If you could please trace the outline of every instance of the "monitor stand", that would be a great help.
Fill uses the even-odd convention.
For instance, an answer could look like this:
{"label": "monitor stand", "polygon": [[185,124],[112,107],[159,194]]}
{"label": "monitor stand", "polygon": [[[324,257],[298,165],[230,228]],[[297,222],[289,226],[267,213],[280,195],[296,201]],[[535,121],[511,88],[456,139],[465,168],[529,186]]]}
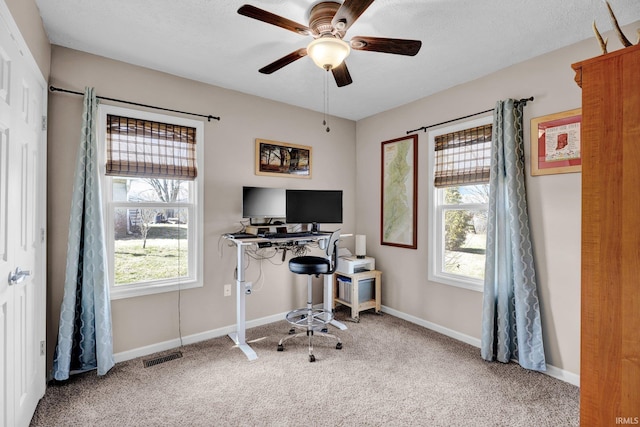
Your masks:
{"label": "monitor stand", "polygon": [[263,218],[263,222],[260,223],[254,222],[254,218],[250,218],[249,221],[249,225],[254,226],[260,227],[261,226],[269,226],[274,224],[271,224],[271,220],[270,218],[268,222],[264,222],[264,220]]}
{"label": "monitor stand", "polygon": [[312,223],[311,226],[311,233],[316,234],[320,232],[318,223]]}

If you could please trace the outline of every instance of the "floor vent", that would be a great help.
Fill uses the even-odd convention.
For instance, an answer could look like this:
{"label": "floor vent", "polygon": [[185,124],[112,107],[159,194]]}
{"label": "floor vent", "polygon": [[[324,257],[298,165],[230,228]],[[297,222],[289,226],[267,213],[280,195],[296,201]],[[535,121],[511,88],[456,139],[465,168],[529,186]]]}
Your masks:
{"label": "floor vent", "polygon": [[160,364],[171,360],[178,359],[183,357],[182,353],[179,351],[177,352],[171,353],[167,355],[162,356],[151,359],[144,360],[143,362],[144,364],[145,369],[146,368]]}

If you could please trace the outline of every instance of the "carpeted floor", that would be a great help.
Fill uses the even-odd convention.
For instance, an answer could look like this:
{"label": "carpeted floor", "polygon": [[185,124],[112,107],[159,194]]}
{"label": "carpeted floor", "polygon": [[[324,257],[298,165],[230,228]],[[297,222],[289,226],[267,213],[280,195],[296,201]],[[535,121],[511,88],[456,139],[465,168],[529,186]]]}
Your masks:
{"label": "carpeted floor", "polygon": [[[277,341],[290,329],[285,321],[250,329],[246,334],[259,358],[251,363],[229,338],[222,337],[181,348],[184,357],[146,368],[142,362],[152,356],[119,363],[103,378],[92,372],[79,375],[62,384],[50,384],[34,415],[31,426],[385,426],[579,426],[579,388],[542,374],[525,370],[516,364],[487,363],[480,358],[479,349],[392,316],[363,312],[359,324],[347,322],[348,331],[331,330],[342,337],[344,348],[336,351],[334,341],[315,339],[316,363],[308,363],[305,339],[288,341],[284,352],[276,352]],[[345,314],[339,311],[336,317],[344,318]]]}

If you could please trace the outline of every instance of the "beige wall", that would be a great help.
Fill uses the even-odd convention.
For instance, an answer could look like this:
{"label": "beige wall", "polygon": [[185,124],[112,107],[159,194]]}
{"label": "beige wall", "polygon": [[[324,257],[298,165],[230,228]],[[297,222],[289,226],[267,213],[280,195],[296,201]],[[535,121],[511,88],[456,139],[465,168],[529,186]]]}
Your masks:
{"label": "beige wall", "polygon": [[[204,288],[182,291],[180,311],[183,337],[235,324],[235,296],[223,298],[223,284],[234,283],[235,251],[219,238],[221,233],[239,230],[241,217],[241,189],[243,185],[295,188],[344,189],[344,232],[353,232],[355,227],[355,121],[331,118],[331,132],[327,133],[322,125],[322,114],[188,80],[53,45],[51,69],[51,85],[82,92],[85,86],[94,86],[98,95],[221,117],[220,121],[205,122],[204,197]],[[55,344],[63,285],[72,183],[80,132],[82,97],[57,92],[49,96],[48,250],[49,254],[48,284],[49,288],[48,333],[50,356]],[[112,302],[114,349],[117,353],[178,338],[178,294],[171,293],[116,300]],[[270,316],[303,305],[305,294],[303,282],[294,287],[294,278],[287,268],[263,262],[265,280],[262,286],[258,281],[259,263],[252,260],[246,278],[256,282],[256,290],[247,300],[247,320]],[[260,138],[312,146],[313,177],[308,179],[255,176],[254,171],[254,138]],[[279,256],[272,261],[279,264]]]}
{"label": "beige wall", "polygon": [[47,36],[37,7],[34,0],[5,0],[5,1],[17,25],[45,79],[48,80],[50,70],[51,46]]}
{"label": "beige wall", "polygon": [[[357,232],[368,235],[368,253],[376,257],[376,266],[384,272],[382,294],[383,304],[396,310],[476,339],[481,337],[481,317],[482,293],[427,281],[428,208],[427,198],[428,174],[427,165],[428,133],[419,132],[418,201],[418,250],[411,250],[379,245],[379,222],[380,142],[404,136],[407,131],[492,108],[498,99],[535,97],[535,101],[525,107],[524,125],[529,213],[537,266],[545,349],[548,364],[579,375],[580,327],[580,264],[581,174],[577,173],[534,177],[530,175],[529,135],[531,118],[581,107],[581,91],[575,83],[571,64],[600,54],[596,41],[590,39],[406,105],[359,121],[357,125]],[[615,35],[609,33],[610,50],[619,49]],[[623,30],[628,34],[634,33],[637,23]]]}

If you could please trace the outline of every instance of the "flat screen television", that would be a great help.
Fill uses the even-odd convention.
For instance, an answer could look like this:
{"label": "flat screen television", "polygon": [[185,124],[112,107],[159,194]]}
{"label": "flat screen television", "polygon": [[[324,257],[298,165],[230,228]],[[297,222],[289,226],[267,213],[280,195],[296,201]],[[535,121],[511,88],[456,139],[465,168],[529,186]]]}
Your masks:
{"label": "flat screen television", "polygon": [[242,213],[243,218],[269,219],[274,218],[284,218],[286,215],[286,190],[281,188],[251,187],[243,186]]}
{"label": "flat screen television", "polygon": [[342,198],[343,194],[342,190],[286,190],[286,222],[290,223],[312,224],[312,231],[318,232],[318,224],[331,224],[343,222],[343,205]]}

